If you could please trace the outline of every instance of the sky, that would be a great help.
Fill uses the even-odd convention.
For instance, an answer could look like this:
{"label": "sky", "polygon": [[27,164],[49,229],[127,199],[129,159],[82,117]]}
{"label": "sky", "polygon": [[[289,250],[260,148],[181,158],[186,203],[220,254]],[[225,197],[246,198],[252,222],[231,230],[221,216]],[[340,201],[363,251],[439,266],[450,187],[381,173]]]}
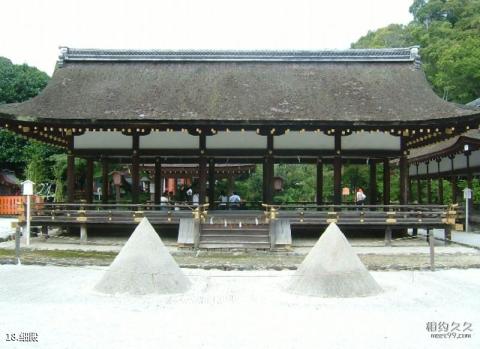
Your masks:
{"label": "sky", "polygon": [[25,63],[35,66],[51,75],[59,52],[58,46],[82,48],[185,49],[344,49],[371,30],[393,23],[408,23],[412,18],[408,10],[413,0],[239,0],[23,0],[0,0],[0,56],[6,57],[18,64]]}

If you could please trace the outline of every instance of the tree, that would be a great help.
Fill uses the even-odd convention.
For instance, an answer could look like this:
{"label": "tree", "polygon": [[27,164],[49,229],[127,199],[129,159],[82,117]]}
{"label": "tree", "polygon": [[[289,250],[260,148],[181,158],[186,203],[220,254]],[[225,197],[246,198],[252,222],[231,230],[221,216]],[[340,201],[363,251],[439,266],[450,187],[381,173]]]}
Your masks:
{"label": "tree", "polygon": [[[7,130],[0,130],[0,146],[2,150],[0,153],[0,163],[3,168],[10,168],[19,174],[23,174],[30,179],[37,183],[44,181],[52,176],[51,169],[52,163],[47,160],[52,154],[59,153],[57,149],[48,145],[38,142],[25,139]],[[25,64],[21,65],[16,65],[6,58],[0,57],[0,104],[9,103],[21,102],[35,96],[45,87],[48,82],[49,78],[47,74]]]}
{"label": "tree", "polygon": [[465,103],[480,97],[480,0],[415,0],[409,9],[415,19],[407,25],[392,24],[386,27],[371,31],[350,46],[354,48],[374,48],[419,45],[423,68],[436,93],[444,99],[460,103]]}
{"label": "tree", "polygon": [[417,44],[409,26],[398,24],[391,24],[386,27],[374,31],[370,31],[356,42],[351,45],[352,48],[382,48],[405,47],[411,46]]}

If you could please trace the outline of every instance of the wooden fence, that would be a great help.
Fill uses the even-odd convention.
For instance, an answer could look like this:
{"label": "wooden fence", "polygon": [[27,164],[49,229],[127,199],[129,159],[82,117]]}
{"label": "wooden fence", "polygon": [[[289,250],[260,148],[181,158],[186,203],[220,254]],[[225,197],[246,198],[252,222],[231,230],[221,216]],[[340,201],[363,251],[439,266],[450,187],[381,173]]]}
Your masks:
{"label": "wooden fence", "polygon": [[[20,195],[14,196],[0,196],[0,216],[11,216],[20,215],[23,211],[23,205],[25,202],[25,197]],[[36,204],[44,202],[40,196],[32,196],[32,202]]]}

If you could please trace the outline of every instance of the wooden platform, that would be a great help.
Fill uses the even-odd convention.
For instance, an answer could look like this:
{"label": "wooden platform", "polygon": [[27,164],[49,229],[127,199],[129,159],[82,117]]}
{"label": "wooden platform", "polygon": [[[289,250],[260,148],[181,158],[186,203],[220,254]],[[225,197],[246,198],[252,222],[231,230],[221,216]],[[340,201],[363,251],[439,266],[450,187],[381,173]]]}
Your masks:
{"label": "wooden platform", "polygon": [[208,206],[178,205],[163,206],[147,205],[97,205],[75,204],[35,204],[32,213],[32,225],[43,226],[75,226],[79,227],[85,239],[88,227],[112,228],[120,226],[133,228],[146,216],[153,226],[164,226],[179,227],[178,240],[179,246],[195,248],[227,248],[288,249],[291,244],[291,226],[323,229],[333,222],[343,228],[356,228],[384,230],[386,241],[390,240],[392,229],[422,228],[426,229],[439,228],[445,229],[445,236],[449,236],[456,219],[456,207],[443,205],[374,205],[370,206],[334,205],[325,206],[313,205],[264,205],[265,210],[229,210],[207,211]]}

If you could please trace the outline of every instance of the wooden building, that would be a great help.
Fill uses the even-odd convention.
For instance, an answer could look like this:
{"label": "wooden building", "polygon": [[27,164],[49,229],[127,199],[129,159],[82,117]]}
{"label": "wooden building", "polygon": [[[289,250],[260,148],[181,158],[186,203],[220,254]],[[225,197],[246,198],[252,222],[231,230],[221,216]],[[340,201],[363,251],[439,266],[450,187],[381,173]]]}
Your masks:
{"label": "wooden building", "polygon": [[382,165],[384,172],[384,204],[389,204],[390,161],[398,158],[400,170],[401,203],[408,203],[408,156],[410,150],[449,138],[479,126],[480,112],[444,101],[434,94],[421,69],[417,47],[392,49],[363,49],[316,51],[152,51],[80,49],[63,48],[52,79],[40,95],[25,102],[0,106],[0,126],[19,134],[64,148],[68,155],[68,202],[74,201],[74,157],[87,158],[87,200],[92,201],[93,161],[102,162],[104,193],[108,188],[109,161],[131,165],[133,189],[132,200],[138,202],[141,164],[154,166],[155,202],[160,203],[161,168],[170,164],[198,164],[200,202],[205,202],[207,195],[216,198],[214,186],[207,192],[207,181],[214,184],[216,164],[233,163],[263,164],[263,202],[272,203],[274,164],[278,162],[305,162],[317,165],[317,203],[321,205],[323,185],[323,164],[333,164],[334,203],[341,203],[342,163],[368,162],[371,170],[371,187],[375,189],[376,165]]}
{"label": "wooden building", "polygon": [[[444,189],[443,180],[449,181],[451,185],[452,201],[455,203],[463,201],[463,194],[458,188],[458,183],[459,179],[466,180],[467,187],[472,188],[472,179],[480,174],[480,133],[478,129],[475,129],[458,136],[448,139],[448,140],[413,150],[409,157],[409,161],[410,191],[416,194],[412,195],[417,202],[431,204],[433,203],[444,204]],[[432,181],[438,181],[437,187],[436,200],[433,199],[432,186]]]}

